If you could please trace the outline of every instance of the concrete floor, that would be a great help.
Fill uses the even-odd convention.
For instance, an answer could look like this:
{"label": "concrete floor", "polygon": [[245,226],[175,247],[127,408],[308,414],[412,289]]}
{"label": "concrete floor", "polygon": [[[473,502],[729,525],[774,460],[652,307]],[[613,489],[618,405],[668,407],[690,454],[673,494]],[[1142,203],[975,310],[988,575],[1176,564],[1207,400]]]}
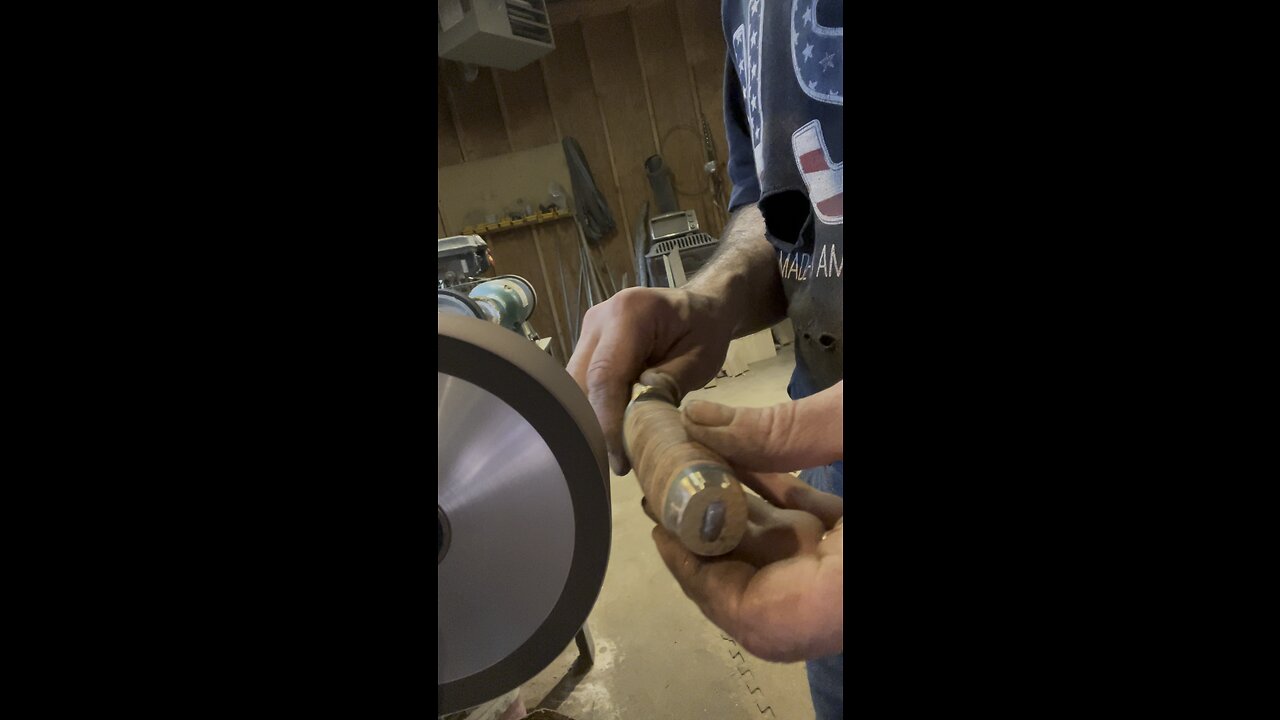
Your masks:
{"label": "concrete floor", "polygon": [[[683,593],[662,562],[649,535],[654,524],[641,510],[641,492],[633,475],[612,478],[613,535],[610,561],[601,593],[588,622],[598,651],[595,665],[583,672],[574,664],[579,651],[572,642],[556,661],[521,689],[521,696],[530,713],[538,706],[550,708],[575,720],[712,718],[717,720],[802,719],[815,717],[803,664],[772,664],[747,655],[712,625]],[[757,362],[742,376],[719,379],[714,387],[697,391],[688,396],[738,406],[764,406],[787,400],[786,387],[795,362],[790,347],[782,349],[777,357]]]}

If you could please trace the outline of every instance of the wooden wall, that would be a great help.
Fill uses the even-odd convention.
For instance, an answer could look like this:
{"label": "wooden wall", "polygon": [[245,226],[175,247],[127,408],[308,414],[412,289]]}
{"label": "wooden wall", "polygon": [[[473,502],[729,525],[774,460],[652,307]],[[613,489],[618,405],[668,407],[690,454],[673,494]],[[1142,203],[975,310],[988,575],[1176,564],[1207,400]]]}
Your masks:
{"label": "wooden wall", "polygon": [[[727,155],[722,112],[722,91],[725,51],[717,0],[607,0],[589,3],[571,0],[550,5],[556,49],[539,61],[515,72],[482,68],[474,81],[465,81],[460,65],[446,60],[438,63],[438,163],[444,166],[549,144],[569,135],[579,142],[600,192],[605,196],[618,229],[603,240],[602,255],[614,285],[634,285],[636,273],[632,240],[642,203],[652,200],[643,161],[659,151],[673,173],[679,207],[694,210],[707,233],[718,235],[726,218],[713,201],[705,165],[700,119],[705,118],[711,130],[726,194],[729,188],[724,166]],[[570,315],[582,316],[586,309],[585,297],[573,308],[578,275],[577,231],[572,220],[564,220],[487,236],[499,273],[522,275],[533,284],[540,300],[531,322],[541,336],[554,335],[553,350],[562,363],[572,351],[568,338]],[[438,217],[438,235],[445,229]]]}

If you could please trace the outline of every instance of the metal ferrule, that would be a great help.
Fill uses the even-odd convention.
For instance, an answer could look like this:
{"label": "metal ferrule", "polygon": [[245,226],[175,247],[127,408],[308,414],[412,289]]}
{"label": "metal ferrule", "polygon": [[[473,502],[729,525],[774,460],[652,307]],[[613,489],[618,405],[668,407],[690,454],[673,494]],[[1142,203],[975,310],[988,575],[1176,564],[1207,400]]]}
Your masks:
{"label": "metal ferrule", "polygon": [[661,400],[674,405],[674,399],[669,397],[665,391],[658,387],[636,383],[632,389],[631,398],[628,409],[637,402],[649,400]]}
{"label": "metal ferrule", "polygon": [[730,477],[721,466],[706,464],[698,464],[685,469],[680,477],[671,483],[664,498],[660,516],[665,527],[674,531],[680,527],[684,512],[694,495],[710,486],[730,487]]}
{"label": "metal ferrule", "polygon": [[[636,383],[632,389],[631,398],[624,412],[624,417],[623,421],[625,424],[627,416],[636,402],[651,400],[661,400],[671,403],[671,399],[663,392],[658,388],[652,386]],[[623,449],[629,459],[635,460],[629,448],[625,432],[623,438]]]}

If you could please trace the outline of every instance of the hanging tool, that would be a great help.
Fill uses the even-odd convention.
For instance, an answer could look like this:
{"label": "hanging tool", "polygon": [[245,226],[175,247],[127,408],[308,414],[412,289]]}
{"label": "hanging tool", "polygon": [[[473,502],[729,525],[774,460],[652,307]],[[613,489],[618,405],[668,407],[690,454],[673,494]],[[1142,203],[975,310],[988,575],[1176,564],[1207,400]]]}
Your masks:
{"label": "hanging tool", "polygon": [[709,175],[711,183],[710,192],[713,206],[720,212],[722,225],[728,222],[727,201],[725,197],[723,182],[719,170],[719,162],[716,155],[714,142],[706,118],[700,115],[705,162],[704,169]]}
{"label": "hanging tool", "polygon": [[597,242],[615,229],[615,223],[606,201],[598,189],[581,148],[573,137],[565,137],[562,141],[569,169],[576,215],[586,237],[593,243]]}

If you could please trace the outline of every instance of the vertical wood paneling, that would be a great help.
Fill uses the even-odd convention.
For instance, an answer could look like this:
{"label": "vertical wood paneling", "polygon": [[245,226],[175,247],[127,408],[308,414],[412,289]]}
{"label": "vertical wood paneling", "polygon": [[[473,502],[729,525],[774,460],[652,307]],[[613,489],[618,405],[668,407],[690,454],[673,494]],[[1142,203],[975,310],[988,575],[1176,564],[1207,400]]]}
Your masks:
{"label": "vertical wood paneling", "polygon": [[543,58],[548,93],[554,117],[562,137],[573,137],[581,148],[599,192],[606,200],[614,217],[617,230],[603,240],[604,249],[615,283],[625,271],[635,278],[630,248],[631,230],[636,218],[626,213],[617,181],[622,173],[611,150],[612,137],[609,130],[602,122],[602,100],[594,89],[592,62],[584,41],[585,29],[576,23],[555,28],[557,49]]}
{"label": "vertical wood paneling", "polygon": [[[569,137],[577,139],[596,182],[617,222],[617,231],[602,240],[602,251],[613,281],[619,284],[624,273],[635,282],[633,235],[640,205],[652,199],[642,162],[659,150],[675,176],[679,206],[696,211],[705,229],[715,235],[723,228],[706,189],[700,115],[710,124],[723,180],[727,149],[723,130],[722,90],[725,54],[718,3],[713,0],[595,0],[551,6],[557,49],[537,62],[515,72],[480,68],[478,78],[467,84],[456,62],[438,62],[438,165],[445,166],[539,146]],[[573,313],[579,273],[577,229],[572,222],[562,221],[488,236],[499,272],[521,275],[533,283],[540,304],[531,321],[539,334],[563,337],[566,343],[551,346],[561,358],[569,351],[569,329],[585,311],[585,302]],[[439,233],[460,231],[438,212]],[[531,204],[546,202],[546,198],[527,198]]]}
{"label": "vertical wood paneling", "polygon": [[458,118],[457,129],[464,160],[473,161],[507,153],[511,150],[493,79],[493,69],[480,67],[477,77],[471,81],[464,80],[458,64],[450,63],[445,66],[443,75],[454,117]]}
{"label": "vertical wood paneling", "polygon": [[[438,61],[437,76],[437,96],[438,168],[458,164],[464,160],[453,114],[453,108],[449,100],[444,61]],[[458,231],[457,227],[451,227],[438,205],[438,237],[446,237]]]}
{"label": "vertical wood paneling", "polygon": [[540,65],[535,62],[517,71],[496,70],[495,76],[507,119],[507,130],[512,149],[518,151],[542,146],[559,141],[552,118],[550,106]]}
{"label": "vertical wood paneling", "polygon": [[[470,161],[500,155],[512,151],[493,69],[482,67],[474,80],[466,82],[455,63],[452,68],[446,66],[443,79],[447,84],[447,94],[455,116],[460,144],[465,158]],[[551,297],[541,270],[531,230],[527,227],[489,235],[485,238],[493,255],[495,274],[514,274],[525,278],[535,290],[541,304]],[[554,316],[549,312],[536,309],[529,321],[538,335],[549,336],[556,334]]]}
{"label": "vertical wood paneling", "polygon": [[[724,122],[723,101],[723,88],[726,57],[726,49],[718,2],[680,2],[676,3],[680,21],[681,35],[690,69],[699,108],[710,128],[721,178],[724,186],[724,198],[727,202],[730,186],[726,167],[728,151]],[[724,228],[717,225],[716,233]]]}
{"label": "vertical wood paneling", "polygon": [[575,309],[576,297],[580,294],[578,277],[580,269],[577,248],[577,233],[572,221],[560,221],[539,227],[539,233],[544,242],[542,246],[549,271],[554,277],[549,281],[561,287],[560,309],[566,335],[566,346],[572,345],[571,328],[578,325],[584,309]]}
{"label": "vertical wood paneling", "polygon": [[668,0],[659,4],[633,8],[631,12],[640,51],[640,58],[648,83],[651,102],[660,145],[659,150],[672,173],[679,208],[695,210],[701,223],[708,226],[714,215],[708,192],[709,179],[703,169],[704,152],[697,105],[688,70],[688,63],[681,37],[672,29],[680,27],[674,1]]}
{"label": "vertical wood paneling", "polygon": [[[651,120],[629,15],[625,12],[611,15],[584,19],[582,25],[593,83],[608,132],[608,144],[617,173],[621,200],[621,212],[634,223],[642,203],[651,198],[643,162],[656,151]],[[621,275],[614,264],[615,275]]]}
{"label": "vertical wood paneling", "polygon": [[[558,142],[541,66],[535,62],[517,71],[495,71],[495,79],[512,150],[517,151],[535,148]],[[561,315],[563,308],[563,291],[558,280],[559,274],[552,272],[546,260],[547,247],[564,234],[572,231],[571,221],[559,221],[529,230],[529,238],[538,261],[539,276],[543,278],[544,294],[539,295],[539,307],[536,312],[550,317],[554,328],[559,355],[566,362],[571,350]],[[550,195],[548,182],[546,197],[527,198],[533,206],[546,202]]]}
{"label": "vertical wood paneling", "polygon": [[437,102],[438,112],[437,119],[438,141],[438,167],[453,165],[463,162],[463,156],[453,117],[452,105],[449,101],[445,67],[444,61],[438,61],[437,88]]}
{"label": "vertical wood paneling", "polygon": [[[614,171],[601,120],[599,100],[594,91],[581,24],[573,24],[555,27],[556,49],[540,61],[545,73],[546,87],[553,115],[562,138],[572,137],[579,143],[591,169],[597,185],[617,216],[616,204],[620,201]],[[617,225],[621,231],[625,226],[620,221]]]}

